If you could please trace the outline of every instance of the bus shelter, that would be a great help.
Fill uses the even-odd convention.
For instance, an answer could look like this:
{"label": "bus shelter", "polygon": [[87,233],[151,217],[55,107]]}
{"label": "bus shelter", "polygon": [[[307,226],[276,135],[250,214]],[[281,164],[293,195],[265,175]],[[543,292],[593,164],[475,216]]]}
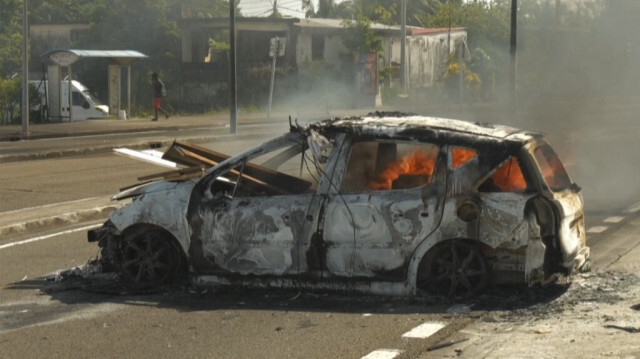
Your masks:
{"label": "bus shelter", "polygon": [[[108,67],[108,104],[110,114],[119,115],[121,108],[122,86],[121,82],[122,76],[122,67],[127,67],[127,85],[127,113],[130,113],[131,107],[131,65],[140,59],[148,57],[138,51],[128,50],[89,50],[67,49],[57,49],[46,52],[40,56],[47,64],[47,78],[49,82],[48,105],[49,116],[61,118],[67,117],[65,112],[63,117],[62,98],[62,68],[66,68],[67,77],[72,81],[72,65],[82,58],[105,58],[110,60]],[[72,103],[72,91],[68,90],[69,99],[68,104]],[[72,115],[72,106],[69,106],[68,116],[71,121]]]}

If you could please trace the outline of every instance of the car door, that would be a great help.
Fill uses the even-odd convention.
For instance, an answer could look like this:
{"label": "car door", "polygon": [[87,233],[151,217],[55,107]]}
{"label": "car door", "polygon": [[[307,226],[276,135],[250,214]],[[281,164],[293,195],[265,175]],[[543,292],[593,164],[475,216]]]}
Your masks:
{"label": "car door", "polygon": [[431,234],[439,224],[442,208],[441,204],[444,194],[443,177],[440,170],[442,157],[437,146],[426,143],[375,141],[349,142],[348,156],[342,156],[344,162],[336,172],[336,177],[341,179],[340,183],[330,191],[324,213],[323,233],[326,247],[326,268],[329,274],[337,277],[366,278],[375,278],[387,280],[403,280],[410,256],[417,245]]}
{"label": "car door", "polygon": [[[253,158],[249,155],[230,165],[228,169],[211,175],[211,180],[198,183],[191,196],[187,219],[192,232],[189,254],[196,271],[204,273],[234,273],[246,275],[292,275],[307,271],[306,249],[312,229],[317,222],[318,201],[316,177],[300,174],[301,168],[318,168],[303,161],[311,161],[307,155],[302,158],[306,149],[305,139],[290,135],[249,151],[263,156],[274,155],[264,166],[253,163],[264,158]],[[292,167],[287,171],[286,166]]]}

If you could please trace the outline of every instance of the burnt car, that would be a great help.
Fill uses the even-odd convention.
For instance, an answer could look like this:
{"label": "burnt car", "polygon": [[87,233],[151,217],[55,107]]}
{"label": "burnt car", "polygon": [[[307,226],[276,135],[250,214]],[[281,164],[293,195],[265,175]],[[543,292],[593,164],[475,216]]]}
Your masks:
{"label": "burnt car", "polygon": [[571,181],[560,159],[543,135],[503,126],[413,115],[377,113],[362,117],[337,118],[304,126],[292,125],[290,132],[231,157],[198,146],[176,143],[162,156],[183,168],[142,179],[159,179],[121,191],[114,199],[134,198],[131,203],[113,212],[103,227],[89,232],[89,240],[100,243],[102,268],[119,272],[125,282],[134,287],[153,287],[188,278],[196,285],[225,285],[267,288],[306,288],[394,295],[413,295],[428,292],[453,296],[473,294],[491,284],[512,283],[537,284],[587,267],[590,248],[586,246],[582,196],[579,187]]}

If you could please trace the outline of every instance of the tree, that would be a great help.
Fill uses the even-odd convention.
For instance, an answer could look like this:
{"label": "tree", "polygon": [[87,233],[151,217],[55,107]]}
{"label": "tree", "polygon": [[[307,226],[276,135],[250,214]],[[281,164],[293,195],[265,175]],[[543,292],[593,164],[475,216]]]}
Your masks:
{"label": "tree", "polygon": [[381,53],[382,49],[382,40],[376,36],[374,32],[371,28],[371,21],[366,17],[360,15],[356,21],[348,21],[343,22],[345,30],[342,35],[342,41],[346,48],[352,53]]}
{"label": "tree", "polygon": [[21,69],[22,53],[22,0],[0,0],[0,77],[5,76],[10,76]]}

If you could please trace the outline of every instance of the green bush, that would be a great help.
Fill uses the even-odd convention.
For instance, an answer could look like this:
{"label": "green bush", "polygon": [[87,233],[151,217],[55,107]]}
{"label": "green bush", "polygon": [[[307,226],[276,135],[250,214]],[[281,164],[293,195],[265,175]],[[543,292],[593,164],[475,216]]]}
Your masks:
{"label": "green bush", "polygon": [[[22,109],[21,105],[22,99],[22,94],[21,77],[10,79],[4,79],[0,78],[0,125],[17,124],[21,124],[21,119]],[[29,116],[30,122],[41,123],[44,119],[41,107],[41,98],[36,88],[33,84],[29,84],[29,99],[30,111]]]}
{"label": "green bush", "polygon": [[15,116],[19,116],[20,112],[21,90],[21,78],[4,79],[0,77],[0,124],[4,125],[7,124],[11,124]]}

